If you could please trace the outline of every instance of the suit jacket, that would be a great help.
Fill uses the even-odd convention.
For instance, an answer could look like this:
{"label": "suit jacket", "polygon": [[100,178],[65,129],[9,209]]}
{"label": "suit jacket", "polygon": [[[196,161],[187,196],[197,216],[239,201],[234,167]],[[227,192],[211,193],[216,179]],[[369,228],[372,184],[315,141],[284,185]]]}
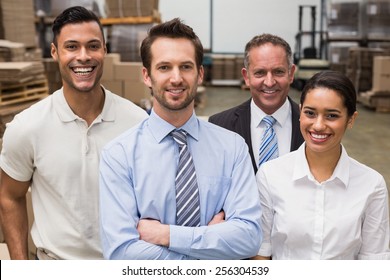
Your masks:
{"label": "suit jacket", "polygon": [[[242,136],[245,140],[248,146],[253,166],[255,173],[257,172],[257,163],[255,162],[251,140],[250,123],[251,117],[250,108],[251,98],[249,100],[237,106],[222,112],[213,115],[209,118],[209,122],[210,122],[235,132]],[[299,108],[298,104],[293,101],[290,97],[288,97],[292,110],[292,135],[291,140],[290,151],[297,150],[304,140],[300,131],[299,118]]]}

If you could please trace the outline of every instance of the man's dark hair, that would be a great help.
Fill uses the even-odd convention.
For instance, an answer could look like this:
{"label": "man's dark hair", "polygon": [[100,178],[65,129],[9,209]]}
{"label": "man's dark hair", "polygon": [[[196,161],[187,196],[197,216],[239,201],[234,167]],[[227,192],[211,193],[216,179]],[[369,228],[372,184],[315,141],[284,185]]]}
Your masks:
{"label": "man's dark hair", "polygon": [[150,75],[152,56],[151,51],[151,47],[153,43],[156,39],[164,37],[176,39],[183,38],[187,39],[191,41],[195,48],[195,60],[198,70],[201,66],[203,61],[203,48],[202,44],[200,40],[191,27],[185,24],[178,18],[175,18],[171,20],[164,23],[159,24],[153,27],[149,30],[148,35],[143,41],[140,49],[141,57],[144,66]]}
{"label": "man's dark hair", "polygon": [[61,14],[57,16],[53,23],[52,27],[53,37],[53,43],[57,48],[57,38],[61,31],[64,26],[68,24],[73,24],[85,22],[89,22],[94,21],[98,24],[102,33],[103,43],[105,43],[103,28],[99,19],[97,15],[93,12],[81,6],[74,6],[64,10]]}

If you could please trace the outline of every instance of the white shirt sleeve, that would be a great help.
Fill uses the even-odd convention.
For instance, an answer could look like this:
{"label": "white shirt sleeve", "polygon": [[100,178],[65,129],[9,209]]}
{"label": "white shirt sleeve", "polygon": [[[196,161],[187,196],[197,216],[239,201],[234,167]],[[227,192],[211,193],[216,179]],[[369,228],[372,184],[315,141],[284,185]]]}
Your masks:
{"label": "white shirt sleeve", "polygon": [[367,260],[390,260],[389,241],[390,234],[389,223],[388,194],[386,184],[383,177],[380,177],[380,180],[377,185],[367,206],[365,213],[362,229],[362,245],[358,255],[358,259]]}
{"label": "white shirt sleeve", "polygon": [[273,226],[274,214],[271,196],[269,193],[266,176],[265,175],[264,170],[261,166],[257,173],[256,177],[260,198],[261,205],[262,209],[262,213],[261,224],[263,232],[263,241],[259,250],[258,255],[265,256],[271,256],[272,254],[271,235],[271,231]]}

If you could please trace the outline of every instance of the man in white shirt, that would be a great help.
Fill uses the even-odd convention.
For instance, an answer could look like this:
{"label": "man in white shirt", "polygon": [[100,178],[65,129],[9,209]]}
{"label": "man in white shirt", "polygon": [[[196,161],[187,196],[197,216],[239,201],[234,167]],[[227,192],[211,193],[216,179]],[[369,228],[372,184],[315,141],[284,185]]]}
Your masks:
{"label": "man in white shirt", "polygon": [[53,26],[54,39],[51,48],[52,57],[59,63],[63,84],[63,88],[19,114],[8,124],[4,135],[2,153],[0,159],[1,172],[0,189],[0,210],[5,239],[12,259],[28,259],[27,243],[28,227],[26,204],[26,193],[31,185],[32,203],[35,219],[31,232],[34,243],[38,249],[37,254],[39,259],[103,259],[99,235],[98,208],[98,170],[101,148],[110,140],[147,117],[147,113],[143,109],[111,92],[100,85],[106,48],[101,24],[96,15],[82,7],[70,7],[55,19]]}

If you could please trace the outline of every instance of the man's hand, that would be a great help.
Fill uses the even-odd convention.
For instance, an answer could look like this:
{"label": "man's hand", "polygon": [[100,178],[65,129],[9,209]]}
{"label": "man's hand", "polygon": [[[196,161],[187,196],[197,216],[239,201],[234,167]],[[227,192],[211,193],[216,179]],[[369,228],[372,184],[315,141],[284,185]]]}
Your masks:
{"label": "man's hand", "polygon": [[212,219],[208,224],[208,226],[221,223],[224,222],[225,222],[225,214],[223,210],[222,211],[215,215]]}
{"label": "man's hand", "polygon": [[141,219],[138,224],[137,229],[139,233],[140,237],[140,240],[157,245],[168,247],[169,247],[170,231],[169,225],[161,224],[161,222],[157,220],[145,219]]}

